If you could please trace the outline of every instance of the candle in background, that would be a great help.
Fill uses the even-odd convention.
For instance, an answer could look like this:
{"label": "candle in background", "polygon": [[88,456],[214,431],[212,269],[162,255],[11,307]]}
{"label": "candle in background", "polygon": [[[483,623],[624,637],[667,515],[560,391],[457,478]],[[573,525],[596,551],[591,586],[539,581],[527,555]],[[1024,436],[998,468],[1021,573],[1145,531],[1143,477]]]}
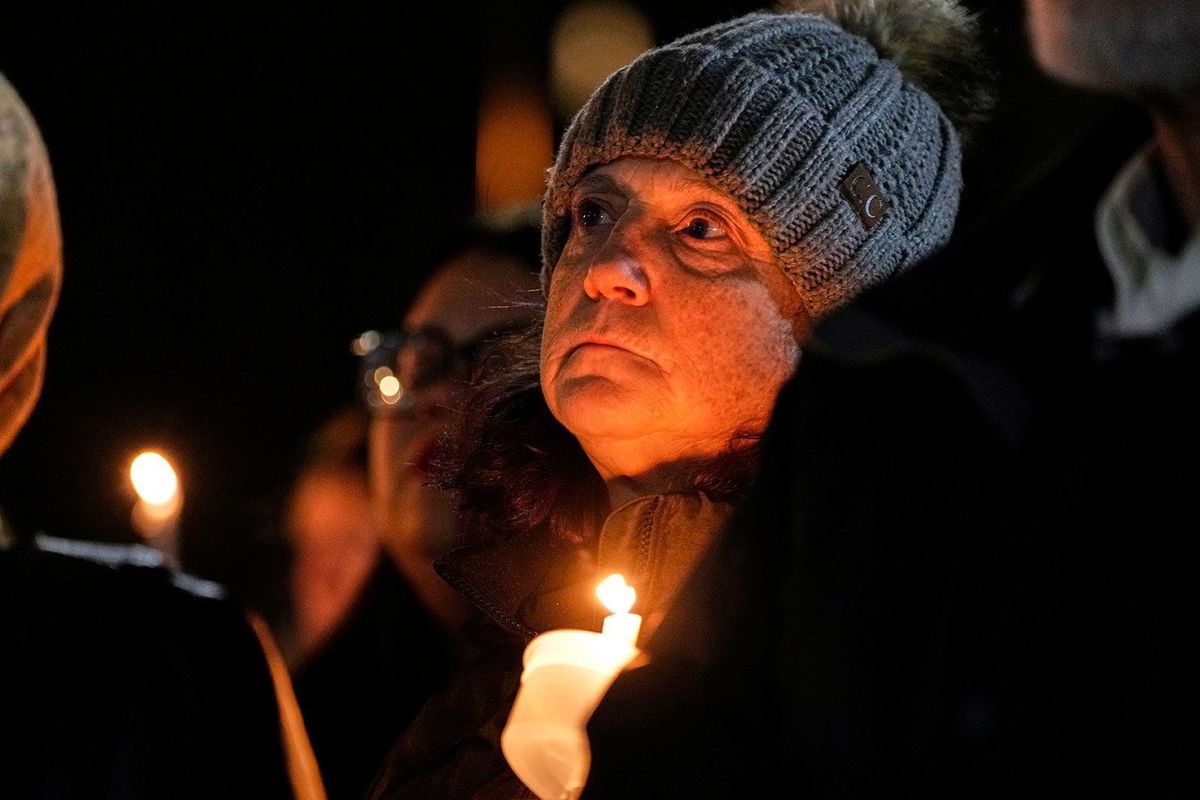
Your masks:
{"label": "candle in background", "polygon": [[132,510],[132,524],[137,533],[150,545],[161,551],[170,563],[174,563],[177,554],[176,537],[182,504],[182,492],[176,471],[163,455],[154,451],[144,451],[136,456],[130,464],[129,475],[138,498]]}
{"label": "candle in background", "polygon": [[597,594],[613,614],[605,618],[602,633],[577,630],[553,630],[536,637],[525,649],[521,685],[510,717],[501,737],[502,749],[515,774],[542,800],[571,800],[581,794],[590,766],[590,749],[586,735],[586,723],[619,671],[638,655],[636,641],[642,617],[628,612],[637,596],[620,575],[612,575],[597,588]]}

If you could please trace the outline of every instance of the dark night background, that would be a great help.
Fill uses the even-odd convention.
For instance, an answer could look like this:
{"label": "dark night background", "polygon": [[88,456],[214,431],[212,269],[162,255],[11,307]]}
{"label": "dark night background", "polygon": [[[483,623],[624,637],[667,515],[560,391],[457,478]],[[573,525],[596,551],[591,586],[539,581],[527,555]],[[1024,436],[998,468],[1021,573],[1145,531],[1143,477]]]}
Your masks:
{"label": "dark night background", "polygon": [[[303,441],[330,411],[352,400],[353,363],[346,344],[362,328],[393,326],[428,270],[438,240],[473,209],[475,124],[481,87],[490,75],[513,70],[540,77],[546,70],[546,39],[562,3],[544,1],[524,4],[430,4],[408,19],[345,3],[314,13],[249,11],[243,6],[70,8],[48,4],[5,10],[0,35],[0,66],[39,120],[55,170],[64,235],[65,285],[51,334],[47,383],[38,410],[0,466],[0,504],[17,529],[92,538],[129,539],[128,459],[143,447],[156,446],[175,458],[185,489],[185,560],[195,572],[244,585],[274,546],[267,522]],[[978,2],[1003,78],[997,121],[968,164],[963,224],[999,204],[1110,109],[1094,99],[1060,89],[1035,74],[1024,49],[1017,2]],[[751,3],[643,3],[659,41],[757,7]]]}

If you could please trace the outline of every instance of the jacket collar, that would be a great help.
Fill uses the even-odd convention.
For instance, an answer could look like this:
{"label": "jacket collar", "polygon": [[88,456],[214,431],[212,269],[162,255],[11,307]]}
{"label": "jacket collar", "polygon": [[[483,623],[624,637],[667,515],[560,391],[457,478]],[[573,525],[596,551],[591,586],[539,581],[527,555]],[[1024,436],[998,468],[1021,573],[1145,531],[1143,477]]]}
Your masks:
{"label": "jacket collar", "polygon": [[594,596],[595,585],[610,573],[621,572],[639,593],[634,611],[645,616],[648,631],[656,625],[700,555],[704,552],[732,510],[732,505],[713,501],[701,493],[673,493],[639,497],[612,511],[592,546],[575,547],[552,541],[544,528],[501,542],[457,548],[435,564],[439,574],[503,629],[525,640],[552,628],[599,629],[605,613]]}

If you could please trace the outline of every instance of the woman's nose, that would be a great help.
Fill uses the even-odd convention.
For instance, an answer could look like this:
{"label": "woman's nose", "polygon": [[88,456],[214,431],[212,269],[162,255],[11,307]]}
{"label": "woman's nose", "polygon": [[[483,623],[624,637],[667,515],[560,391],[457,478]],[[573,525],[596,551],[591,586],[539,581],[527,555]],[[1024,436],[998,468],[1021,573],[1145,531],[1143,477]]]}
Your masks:
{"label": "woman's nose", "polygon": [[638,306],[646,305],[650,298],[648,277],[642,263],[642,250],[633,239],[633,233],[619,225],[612,232],[607,242],[595,253],[584,279],[584,289],[588,297],[594,300],[603,298]]}

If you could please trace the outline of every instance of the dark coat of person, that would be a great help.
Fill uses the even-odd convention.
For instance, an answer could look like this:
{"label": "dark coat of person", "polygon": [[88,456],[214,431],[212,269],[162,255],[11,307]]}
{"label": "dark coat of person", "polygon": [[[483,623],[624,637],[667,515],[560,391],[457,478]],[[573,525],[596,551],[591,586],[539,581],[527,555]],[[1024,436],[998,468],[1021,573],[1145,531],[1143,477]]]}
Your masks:
{"label": "dark coat of person", "polygon": [[666,796],[717,797],[766,794],[840,797],[882,792],[939,796],[1011,796],[1035,789],[1066,788],[1075,796],[1164,794],[1190,782],[1200,751],[1194,732],[1200,664],[1191,636],[1200,621],[1200,545],[1196,543],[1200,319],[1195,313],[1154,338],[1113,340],[1097,332],[1096,319],[1112,292],[1096,243],[1093,222],[1098,197],[1146,135],[1145,127],[1119,120],[1088,141],[1008,210],[971,231],[934,261],[871,293],[824,324],[779,403],[766,440],[761,480],[692,578],[649,648],[652,662],[619,677],[588,725],[594,760],[584,799]]}
{"label": "dark coat of person", "polygon": [[42,551],[25,542],[0,552],[0,759],[0,797],[26,799],[91,798],[121,800],[172,798],[293,798],[273,684],[259,641],[240,613],[224,602],[195,594],[175,585],[168,569],[127,564],[112,567],[81,558]]}
{"label": "dark coat of person", "polygon": [[382,555],[343,623],[323,646],[298,669],[294,681],[296,695],[329,798],[362,798],[393,743],[411,722],[427,698],[452,674],[452,643],[431,618],[388,557]]}

